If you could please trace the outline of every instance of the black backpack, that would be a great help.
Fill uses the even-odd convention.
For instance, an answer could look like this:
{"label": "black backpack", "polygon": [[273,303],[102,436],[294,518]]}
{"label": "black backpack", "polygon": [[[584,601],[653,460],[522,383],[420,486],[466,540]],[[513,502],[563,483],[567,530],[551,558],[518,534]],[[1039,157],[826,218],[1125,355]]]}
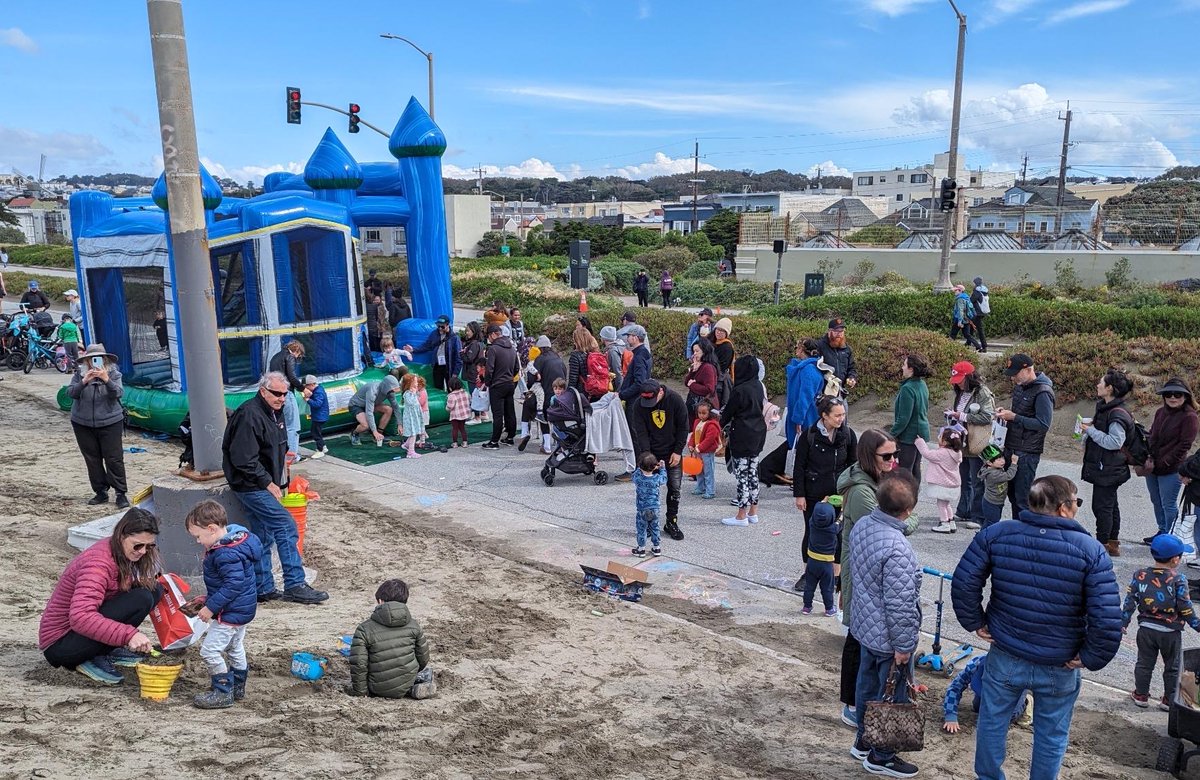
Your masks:
{"label": "black backpack", "polygon": [[1125,442],[1121,449],[1126,461],[1130,466],[1141,467],[1145,465],[1150,455],[1148,441],[1148,432],[1142,424],[1133,419],[1131,415],[1124,409],[1118,409],[1121,415],[1127,419],[1127,430]]}

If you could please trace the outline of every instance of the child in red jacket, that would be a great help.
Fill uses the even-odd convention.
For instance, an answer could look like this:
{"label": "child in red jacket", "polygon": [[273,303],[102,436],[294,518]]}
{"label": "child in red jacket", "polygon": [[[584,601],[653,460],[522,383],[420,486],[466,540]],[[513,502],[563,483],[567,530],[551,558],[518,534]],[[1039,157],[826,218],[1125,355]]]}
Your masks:
{"label": "child in red jacket", "polygon": [[721,436],[719,421],[712,416],[711,403],[702,399],[697,405],[695,410],[697,421],[689,442],[691,454],[700,456],[704,467],[697,480],[697,484],[692,493],[706,499],[715,499],[715,454],[719,447]]}

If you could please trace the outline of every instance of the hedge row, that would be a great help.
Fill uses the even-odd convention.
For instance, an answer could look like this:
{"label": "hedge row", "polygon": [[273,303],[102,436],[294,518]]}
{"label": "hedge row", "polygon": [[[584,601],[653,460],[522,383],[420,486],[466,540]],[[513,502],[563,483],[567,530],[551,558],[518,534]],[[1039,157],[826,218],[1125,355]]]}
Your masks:
{"label": "hedge row", "polygon": [[71,246],[33,245],[13,245],[6,248],[11,264],[61,268],[74,268],[74,256]]}
{"label": "hedge row", "polygon": [[[494,271],[484,270],[473,270],[454,274],[453,279],[454,298],[457,303],[487,308],[497,299],[509,307],[515,306],[523,310],[523,314],[528,321],[535,321],[528,313],[534,310],[561,311],[574,310],[578,305],[580,296],[578,291],[546,278],[537,271],[507,270]],[[593,293],[588,296],[589,310],[616,312],[614,316],[619,318],[623,305],[618,298],[600,293]]]}
{"label": "hedge row", "polygon": [[54,302],[64,301],[62,295],[66,290],[78,287],[75,278],[42,275],[11,271],[4,274],[4,281],[8,296],[13,302],[18,301],[27,289],[29,280],[37,279],[40,289]]}

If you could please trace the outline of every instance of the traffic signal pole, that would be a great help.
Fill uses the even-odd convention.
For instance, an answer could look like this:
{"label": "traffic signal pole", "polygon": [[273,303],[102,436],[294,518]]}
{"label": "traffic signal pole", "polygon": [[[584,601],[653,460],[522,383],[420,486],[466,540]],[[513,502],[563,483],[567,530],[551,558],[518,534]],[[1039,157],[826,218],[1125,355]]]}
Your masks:
{"label": "traffic signal pole", "polygon": [[[956,178],[958,142],[960,121],[965,42],[967,23],[966,16],[959,12],[953,0],[948,0],[959,21],[956,68],[953,101],[947,178],[952,180]],[[955,198],[955,209],[945,213],[945,221],[942,232],[938,278],[934,288],[937,293],[952,290],[950,276],[950,250],[954,235],[955,223],[957,218],[958,198]]]}
{"label": "traffic signal pole", "polygon": [[[350,117],[351,115],[349,111],[330,105],[317,102],[307,101],[302,100],[300,105],[305,105],[319,107],[333,111],[344,115]],[[367,127],[384,136],[389,138],[391,134],[367,122],[359,117],[360,124]]]}

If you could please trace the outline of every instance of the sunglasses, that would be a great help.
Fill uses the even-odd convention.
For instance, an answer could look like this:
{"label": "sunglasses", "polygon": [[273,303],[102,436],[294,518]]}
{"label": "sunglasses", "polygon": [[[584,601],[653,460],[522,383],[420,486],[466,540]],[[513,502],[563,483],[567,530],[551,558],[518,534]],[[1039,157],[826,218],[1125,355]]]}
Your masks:
{"label": "sunglasses", "polygon": [[879,453],[877,451],[876,456],[878,457],[886,462],[889,462],[898,457],[898,453],[894,451],[893,452]]}
{"label": "sunglasses", "polygon": [[[1083,499],[1078,497],[1074,501],[1076,508],[1081,508],[1083,505]],[[1071,502],[1064,502],[1062,506],[1070,505]]]}
{"label": "sunglasses", "polygon": [[140,552],[144,550],[148,550],[147,551],[156,549],[156,543],[135,543],[133,546],[133,552]]}
{"label": "sunglasses", "polygon": [[288,392],[287,390],[281,391],[274,390],[269,388],[264,388],[268,393],[277,398],[280,398],[286,396]]}
{"label": "sunglasses", "polygon": [[1180,392],[1172,392],[1168,392],[1162,393],[1163,398],[1171,399],[1184,398],[1187,394]]}

